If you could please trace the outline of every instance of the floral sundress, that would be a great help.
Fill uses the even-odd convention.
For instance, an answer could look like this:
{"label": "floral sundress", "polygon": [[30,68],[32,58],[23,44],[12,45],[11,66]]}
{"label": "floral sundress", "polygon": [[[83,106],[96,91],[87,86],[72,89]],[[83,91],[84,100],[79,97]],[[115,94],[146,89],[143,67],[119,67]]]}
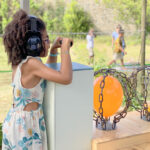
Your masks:
{"label": "floral sundress", "polygon": [[[43,113],[42,105],[44,93],[44,90],[46,86],[46,81],[42,78],[39,83],[34,87],[28,89],[23,87],[21,83],[21,69],[22,64],[26,62],[32,56],[28,56],[26,59],[22,60],[22,61],[18,66],[15,75],[14,80],[12,84],[13,88],[13,103],[12,107],[9,111],[4,121],[2,130],[3,130],[2,150],[47,150],[47,140],[45,123]],[[39,105],[38,109],[34,111],[25,111],[23,110],[25,106],[32,102],[37,102]],[[34,57],[40,60],[40,61],[42,60],[38,57]]]}

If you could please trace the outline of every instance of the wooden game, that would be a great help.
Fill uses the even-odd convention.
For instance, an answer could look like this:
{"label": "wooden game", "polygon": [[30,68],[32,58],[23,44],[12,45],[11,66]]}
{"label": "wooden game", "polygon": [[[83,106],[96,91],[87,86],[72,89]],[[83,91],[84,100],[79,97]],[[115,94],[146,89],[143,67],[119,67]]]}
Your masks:
{"label": "wooden game", "polygon": [[92,150],[150,150],[150,122],[142,120],[139,113],[134,111],[135,112],[129,112],[125,118],[120,120],[116,127],[116,130],[104,131],[100,130],[95,127],[95,121],[93,121],[93,135],[92,146]]}

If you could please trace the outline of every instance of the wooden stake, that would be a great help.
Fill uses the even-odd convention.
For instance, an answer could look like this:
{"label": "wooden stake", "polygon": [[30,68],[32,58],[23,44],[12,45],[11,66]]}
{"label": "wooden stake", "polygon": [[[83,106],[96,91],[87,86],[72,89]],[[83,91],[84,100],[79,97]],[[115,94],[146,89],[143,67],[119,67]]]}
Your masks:
{"label": "wooden stake", "polygon": [[24,10],[29,14],[30,13],[29,0],[20,0],[20,8]]}

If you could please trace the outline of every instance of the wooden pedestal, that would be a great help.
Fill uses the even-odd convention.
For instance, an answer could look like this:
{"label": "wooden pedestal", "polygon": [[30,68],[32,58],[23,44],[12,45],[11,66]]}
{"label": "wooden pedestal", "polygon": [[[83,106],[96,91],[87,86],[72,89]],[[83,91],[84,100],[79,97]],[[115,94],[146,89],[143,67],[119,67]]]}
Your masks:
{"label": "wooden pedestal", "polygon": [[126,117],[126,118],[120,120],[120,121],[117,125],[116,130],[107,131],[103,131],[96,128],[95,126],[95,122],[93,122],[93,135],[92,146],[92,150],[150,150],[150,122],[145,121],[140,119],[140,114],[137,112],[129,112]]}

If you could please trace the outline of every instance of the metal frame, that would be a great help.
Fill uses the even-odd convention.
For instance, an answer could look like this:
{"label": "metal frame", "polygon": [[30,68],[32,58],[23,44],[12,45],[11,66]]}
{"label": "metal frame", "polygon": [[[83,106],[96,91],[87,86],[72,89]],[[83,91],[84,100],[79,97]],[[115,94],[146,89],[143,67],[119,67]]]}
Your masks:
{"label": "metal frame", "polygon": [[[126,114],[127,116],[127,111],[131,103],[131,100],[133,96],[132,93],[132,85],[129,78],[127,78],[126,74],[122,73],[124,72],[119,72],[114,69],[100,69],[100,70],[95,72],[94,75],[94,76],[103,75],[103,79],[100,83],[101,92],[99,96],[100,107],[99,108],[99,115],[94,109],[95,116],[94,120],[96,121],[96,126],[97,128],[99,124],[101,125],[101,129],[106,130],[108,129],[108,125],[110,126],[110,118],[107,119],[103,117],[103,110],[102,106],[103,98],[103,89],[105,86],[105,78],[109,75],[110,75],[116,78],[120,81],[121,85],[122,85],[125,98],[126,105],[122,111],[115,115],[114,116],[113,122],[111,124],[111,129],[115,129],[116,127],[116,123],[117,123],[121,120],[119,119],[125,118]],[[110,127],[109,128],[110,131]]]}
{"label": "metal frame", "polygon": [[[138,108],[134,106],[133,107],[140,113],[141,119],[145,120],[150,121],[150,112],[148,110],[147,95],[148,97],[148,88],[150,77],[150,66],[146,66],[138,68],[136,72],[133,72],[131,76],[130,77],[132,84],[133,90],[134,88],[133,92],[134,90],[133,94],[133,98],[136,98],[140,106],[140,108]],[[142,77],[144,86],[143,93],[142,97],[139,97],[137,93],[138,93],[137,90],[137,81],[138,75],[141,71],[141,73],[144,71],[148,72],[146,73],[148,74],[140,77]]]}

